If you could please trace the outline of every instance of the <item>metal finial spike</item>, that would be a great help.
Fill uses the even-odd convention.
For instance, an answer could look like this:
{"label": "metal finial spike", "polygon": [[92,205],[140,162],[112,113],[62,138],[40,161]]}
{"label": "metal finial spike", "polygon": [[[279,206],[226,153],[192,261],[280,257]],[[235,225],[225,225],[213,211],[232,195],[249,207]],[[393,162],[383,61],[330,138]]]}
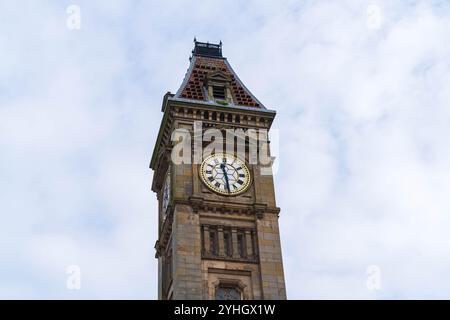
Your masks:
{"label": "metal finial spike", "polygon": [[195,35],[194,38],[194,43],[198,42],[197,41]]}
{"label": "metal finial spike", "polygon": [[220,39],[219,45],[222,46],[222,41]]}

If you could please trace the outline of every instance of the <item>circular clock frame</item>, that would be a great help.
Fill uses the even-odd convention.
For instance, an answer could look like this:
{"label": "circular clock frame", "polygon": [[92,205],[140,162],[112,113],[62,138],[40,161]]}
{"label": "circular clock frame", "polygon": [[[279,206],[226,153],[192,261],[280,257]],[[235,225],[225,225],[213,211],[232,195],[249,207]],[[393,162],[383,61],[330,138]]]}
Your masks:
{"label": "circular clock frame", "polygon": [[166,173],[163,184],[162,201],[162,212],[164,217],[166,216],[168,207],[171,199],[171,183],[170,168]]}
{"label": "circular clock frame", "polygon": [[[252,176],[251,178],[250,172],[245,161],[233,155],[225,153],[217,153],[209,156],[204,159],[200,167],[199,175],[202,181],[206,186],[209,189],[221,195],[230,196],[236,196],[246,192],[251,184]],[[222,189],[213,185],[208,179],[210,178],[205,174],[206,168],[209,162],[212,158],[223,158],[225,157],[234,159],[233,163],[237,160],[247,178],[242,186],[238,190],[234,191],[227,191],[226,189]]]}

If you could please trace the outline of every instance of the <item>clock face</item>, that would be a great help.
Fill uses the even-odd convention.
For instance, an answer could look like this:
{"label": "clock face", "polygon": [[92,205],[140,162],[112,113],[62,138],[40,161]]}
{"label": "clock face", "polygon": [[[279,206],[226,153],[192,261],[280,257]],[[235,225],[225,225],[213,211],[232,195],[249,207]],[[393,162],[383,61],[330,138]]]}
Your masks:
{"label": "clock face", "polygon": [[170,172],[167,172],[166,177],[164,183],[163,192],[162,205],[163,216],[165,217],[166,212],[170,199]]}
{"label": "clock face", "polygon": [[200,169],[200,174],[203,181],[207,187],[216,192],[225,195],[236,195],[245,192],[250,184],[250,174],[245,162],[234,156],[222,153],[212,155],[206,158],[203,162]]}

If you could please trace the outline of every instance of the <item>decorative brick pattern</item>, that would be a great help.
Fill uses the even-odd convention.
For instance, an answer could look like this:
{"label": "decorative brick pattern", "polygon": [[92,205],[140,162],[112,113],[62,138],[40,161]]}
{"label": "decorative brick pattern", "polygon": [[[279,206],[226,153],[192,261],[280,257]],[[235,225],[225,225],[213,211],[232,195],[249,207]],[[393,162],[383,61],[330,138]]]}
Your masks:
{"label": "decorative brick pattern", "polygon": [[261,107],[258,101],[254,99],[248,90],[240,84],[231,68],[226,64],[224,58],[214,58],[210,57],[194,56],[191,61],[192,66],[190,68],[191,72],[186,74],[187,80],[183,88],[182,87],[180,97],[183,98],[197,100],[207,100],[204,93],[203,86],[204,81],[207,75],[220,70],[231,78],[231,92],[236,105],[259,108]]}

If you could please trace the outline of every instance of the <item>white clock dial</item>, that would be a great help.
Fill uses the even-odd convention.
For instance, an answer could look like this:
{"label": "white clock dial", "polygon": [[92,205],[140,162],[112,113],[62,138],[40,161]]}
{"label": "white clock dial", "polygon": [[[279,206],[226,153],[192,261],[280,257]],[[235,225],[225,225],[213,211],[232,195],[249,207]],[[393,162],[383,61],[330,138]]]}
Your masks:
{"label": "white clock dial", "polygon": [[236,195],[245,192],[250,184],[250,172],[244,161],[232,155],[222,153],[209,156],[203,162],[200,169],[200,173],[202,180],[208,188],[218,193],[226,195]]}
{"label": "white clock dial", "polygon": [[165,217],[166,211],[170,201],[170,172],[167,172],[165,179],[163,188],[162,207],[163,217]]}

